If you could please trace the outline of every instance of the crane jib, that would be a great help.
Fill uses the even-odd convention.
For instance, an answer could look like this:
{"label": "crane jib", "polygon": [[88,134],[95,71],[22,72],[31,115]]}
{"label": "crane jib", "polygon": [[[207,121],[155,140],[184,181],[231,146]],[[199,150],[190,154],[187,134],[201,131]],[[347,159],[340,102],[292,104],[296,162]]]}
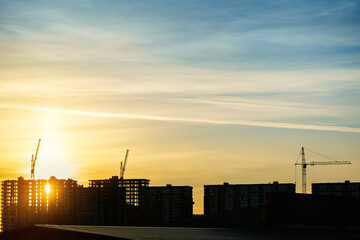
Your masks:
{"label": "crane jib", "polygon": [[[307,165],[313,166],[318,165],[348,165],[352,163],[349,161],[330,161],[318,162],[314,162],[306,163],[304,147],[302,147],[299,155],[299,157],[301,153],[302,158],[302,162],[300,163],[296,162],[295,165],[295,169],[297,165],[301,165],[302,167],[302,192],[304,193],[308,192],[306,190],[306,184],[307,186],[306,179],[306,171]],[[323,155],[310,150],[312,152],[324,158],[332,160],[332,159]],[[296,177],[296,173],[295,171],[295,175]]]}

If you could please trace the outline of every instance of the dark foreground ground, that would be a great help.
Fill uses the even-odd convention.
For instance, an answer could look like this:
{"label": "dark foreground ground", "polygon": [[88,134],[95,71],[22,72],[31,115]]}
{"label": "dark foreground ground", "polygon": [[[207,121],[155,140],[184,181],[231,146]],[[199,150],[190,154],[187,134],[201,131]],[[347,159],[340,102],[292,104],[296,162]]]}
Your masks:
{"label": "dark foreground ground", "polygon": [[29,228],[7,233],[0,234],[0,239],[15,240],[41,239],[60,240],[85,239],[89,240],[102,239],[121,239],[144,240],[163,240],[167,239],[172,240],[188,239],[193,240],[271,240],[293,239],[298,240],[302,239],[306,240],[319,239],[335,240],[344,239],[360,239],[360,230],[358,229],[277,229],[263,229],[259,230],[251,229],[212,228],[186,228],[164,227],[131,227],[109,226],[86,226],[64,225],[38,225]]}

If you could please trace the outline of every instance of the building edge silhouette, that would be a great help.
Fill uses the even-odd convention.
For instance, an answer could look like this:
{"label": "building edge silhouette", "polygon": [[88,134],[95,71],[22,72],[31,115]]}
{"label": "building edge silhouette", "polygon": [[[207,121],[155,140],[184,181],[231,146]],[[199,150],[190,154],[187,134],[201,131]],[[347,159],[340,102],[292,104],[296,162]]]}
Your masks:
{"label": "building edge silhouette", "polygon": [[89,180],[89,187],[84,187],[72,179],[58,179],[53,176],[48,179],[31,180],[20,177],[16,180],[8,180],[2,181],[1,205],[2,215],[2,230],[6,232],[31,226],[37,224],[57,224],[76,225],[161,226],[206,227],[245,227],[292,226],[303,225],[336,227],[337,226],[351,226],[360,227],[360,220],[352,220],[360,214],[359,204],[360,198],[360,183],[347,181],[340,183],[312,183],[313,194],[301,194],[295,193],[295,184],[274,182],[265,184],[232,184],[204,185],[204,215],[193,215],[193,199],[191,186],[173,186],[169,184],[162,186],[150,186],[150,179],[120,179],[117,175],[107,179]]}
{"label": "building edge silhouette", "polygon": [[[193,213],[192,186],[173,186],[169,184],[163,187],[155,187],[149,186],[150,179],[119,179],[118,175],[107,179],[89,180],[89,187],[84,187],[72,179],[58,179],[53,176],[48,179],[27,180],[20,176],[17,180],[8,180],[2,181],[1,205],[2,213],[2,232],[27,227],[36,224],[64,224],[87,225],[147,225],[162,224],[169,225],[186,218],[191,218]],[[47,193],[47,186],[51,187]]]}

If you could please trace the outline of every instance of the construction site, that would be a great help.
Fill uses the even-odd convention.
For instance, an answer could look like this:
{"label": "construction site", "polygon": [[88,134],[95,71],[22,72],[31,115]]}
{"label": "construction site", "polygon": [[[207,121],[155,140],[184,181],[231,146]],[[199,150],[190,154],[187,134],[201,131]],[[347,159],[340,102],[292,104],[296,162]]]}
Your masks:
{"label": "construction site", "polygon": [[[307,166],[351,164],[347,161],[306,162],[305,151],[302,147],[294,167],[301,166],[302,178],[302,194],[296,193],[296,183],[280,183],[276,181],[266,184],[234,184],[204,185],[204,215],[193,215],[193,188],[189,186],[150,186],[150,179],[124,179],[129,150],[126,151],[124,162],[120,163],[120,174],[107,179],[101,179],[89,180],[88,188],[81,185],[74,179],[58,179],[53,176],[48,179],[35,179],[35,168],[41,140],[39,140],[35,153],[31,159],[31,165],[30,180],[20,177],[16,180],[6,180],[2,182],[1,203],[2,217],[2,226],[1,230],[5,232],[40,224],[127,226],[171,226],[224,227],[255,226],[266,226],[280,224],[326,224],[335,225],[344,224],[360,226],[360,221],[348,222],[352,217],[360,214],[358,202],[360,198],[360,183],[351,183],[347,180],[343,183],[312,183],[312,194],[308,194],[306,178]],[[297,162],[301,155],[301,163]]]}
{"label": "construction site", "polygon": [[192,186],[177,186],[167,185],[163,187],[149,187],[150,179],[124,179],[129,150],[126,151],[125,159],[120,168],[120,176],[114,176],[108,179],[89,180],[88,187],[84,187],[75,180],[71,179],[58,179],[53,176],[48,179],[35,179],[35,168],[41,140],[39,140],[35,154],[31,159],[31,179],[20,177],[16,180],[6,180],[2,182],[1,204],[2,216],[2,231],[8,231],[23,228],[42,223],[51,224],[106,225],[135,225],[170,224],[186,218],[192,218],[193,211]]}

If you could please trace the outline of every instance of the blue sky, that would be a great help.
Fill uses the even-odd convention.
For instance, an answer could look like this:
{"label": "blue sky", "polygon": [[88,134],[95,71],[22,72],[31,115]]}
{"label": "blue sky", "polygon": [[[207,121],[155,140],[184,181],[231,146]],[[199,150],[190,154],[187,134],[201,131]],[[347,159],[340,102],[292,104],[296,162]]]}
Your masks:
{"label": "blue sky", "polygon": [[153,56],[171,61],[176,64],[218,67],[224,67],[234,69],[256,69],[260,70],[277,69],[307,69],[350,68],[359,66],[359,27],[360,18],[358,1],[209,1],[119,1],[68,1],[60,2],[38,1],[1,1],[2,25],[2,36],[10,35],[16,38],[21,38],[21,31],[32,31],[44,34],[68,33],[73,29],[96,29],[121,33],[138,38],[129,45],[144,48]]}

